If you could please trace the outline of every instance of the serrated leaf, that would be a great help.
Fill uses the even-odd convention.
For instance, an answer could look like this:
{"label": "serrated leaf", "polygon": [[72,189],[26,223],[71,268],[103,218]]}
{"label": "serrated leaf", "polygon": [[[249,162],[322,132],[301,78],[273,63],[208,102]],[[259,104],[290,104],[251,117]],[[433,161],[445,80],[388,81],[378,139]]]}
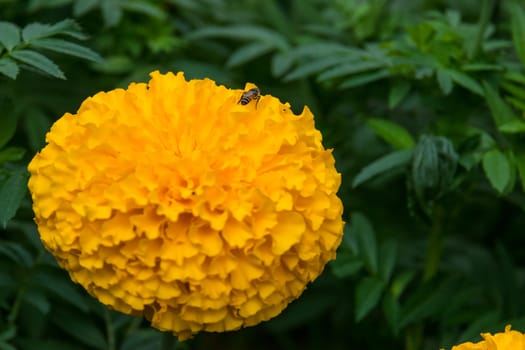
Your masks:
{"label": "serrated leaf", "polygon": [[1,73],[12,79],[16,79],[17,76],[19,72],[19,68],[16,62],[8,57],[2,57],[4,58],[0,58],[0,73]]}
{"label": "serrated leaf", "polygon": [[391,121],[384,119],[375,118],[371,118],[367,120],[367,125],[380,137],[385,141],[394,147],[398,149],[407,149],[411,148],[415,146],[415,141],[407,130],[399,125]]}
{"label": "serrated leaf", "polygon": [[409,164],[412,158],[413,154],[413,150],[409,149],[407,150],[401,150],[395,151],[384,156],[376,160],[365,167],[357,174],[353,181],[352,185],[354,188],[376,176],[385,172],[393,170],[394,168],[405,167]]}
{"label": "serrated leaf", "polygon": [[31,46],[37,47],[42,49],[46,49],[52,51],[58,52],[96,62],[102,62],[102,57],[92,50],[88,48],[78,44],[66,41],[62,39],[48,38],[41,38],[43,39],[38,39],[31,42]]}
{"label": "serrated leaf", "polygon": [[344,81],[339,85],[339,89],[353,88],[354,87],[367,84],[376,81],[381,80],[390,76],[390,73],[386,70],[378,70],[380,71],[357,75]]}
{"label": "serrated leaf", "polygon": [[389,91],[388,104],[390,109],[394,108],[407,96],[410,91],[411,86],[409,82],[405,81],[396,81]]}
{"label": "serrated leaf", "polygon": [[457,70],[447,69],[446,71],[453,81],[459,85],[465,88],[478,95],[483,96],[483,90],[481,86],[475,79],[464,73]]}
{"label": "serrated leaf", "polygon": [[515,49],[521,62],[525,67],[525,11],[522,6],[517,3],[510,3],[511,9],[510,13],[511,15],[511,21],[512,37]]}
{"label": "serrated leaf", "polygon": [[273,45],[269,44],[265,42],[254,42],[241,47],[232,54],[226,62],[226,66],[230,68],[240,65],[253,60],[267,53],[272,51],[274,49]]}
{"label": "serrated leaf", "polygon": [[0,150],[0,164],[7,162],[12,162],[17,161],[22,159],[26,151],[24,148],[18,147],[9,147]]}
{"label": "serrated leaf", "polygon": [[496,125],[499,129],[502,125],[513,122],[519,119],[512,110],[501,98],[498,93],[491,85],[486,82],[483,82],[483,87],[485,92],[485,96],[490,109],[494,120]]}
{"label": "serrated leaf", "polygon": [[352,214],[350,224],[350,229],[349,234],[355,236],[358,246],[358,254],[365,264],[370,273],[375,274],[377,271],[378,262],[376,236],[371,223],[363,214],[357,212]]}
{"label": "serrated leaf", "polygon": [[452,90],[454,86],[453,80],[446,70],[442,69],[437,69],[436,73],[439,86],[444,95],[449,95]]}
{"label": "serrated leaf", "polygon": [[22,38],[24,42],[29,42],[35,39],[53,36],[56,35],[66,35],[81,40],[86,39],[85,35],[81,33],[80,27],[74,20],[70,19],[65,19],[65,20],[52,24],[32,23],[27,25],[22,31]]}
{"label": "serrated leaf", "polygon": [[14,23],[4,21],[0,21],[0,44],[8,51],[10,51],[16,46],[20,43],[20,29]]}
{"label": "serrated leaf", "polygon": [[497,149],[493,149],[485,153],[483,156],[482,162],[484,171],[492,186],[495,189],[501,194],[504,192],[512,178],[512,173],[511,175],[512,168],[509,161],[507,157],[504,153]]}
{"label": "serrated leaf", "polygon": [[11,53],[11,57],[15,58],[15,59],[35,68],[56,78],[65,79],[65,77],[63,73],[54,62],[49,59],[41,54],[37,52],[30,50],[18,50]]}
{"label": "serrated leaf", "polygon": [[378,303],[381,297],[385,285],[380,279],[373,277],[365,277],[359,281],[356,288],[355,301],[355,321],[358,322],[362,320]]}
{"label": "serrated leaf", "polygon": [[289,49],[289,45],[285,39],[281,34],[267,28],[249,25],[235,25],[227,27],[208,26],[190,33],[186,38],[190,40],[221,37],[237,40],[244,40],[261,41],[272,45],[282,51],[286,51]]}
{"label": "serrated leaf", "polygon": [[283,75],[287,71],[288,71],[295,61],[295,57],[294,53],[290,51],[280,52],[275,54],[272,58],[271,66],[272,76],[279,77]]}
{"label": "serrated leaf", "polygon": [[28,175],[26,171],[17,171],[6,174],[0,181],[0,223],[5,230],[8,221],[14,217],[27,191],[27,185]]}

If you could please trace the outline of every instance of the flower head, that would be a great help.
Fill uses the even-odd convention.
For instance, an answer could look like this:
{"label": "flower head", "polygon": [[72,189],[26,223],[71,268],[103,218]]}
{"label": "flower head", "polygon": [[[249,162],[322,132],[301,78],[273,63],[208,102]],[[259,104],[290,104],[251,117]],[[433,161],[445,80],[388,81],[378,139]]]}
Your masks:
{"label": "flower head", "polygon": [[512,330],[510,325],[505,326],[505,332],[492,335],[489,333],[482,333],[481,336],[485,339],[477,343],[467,342],[453,347],[452,350],[525,350],[525,334]]}
{"label": "flower head", "polygon": [[[323,149],[321,134],[315,129],[312,112],[307,108],[295,116],[288,105],[269,95],[239,103],[243,92],[217,85],[210,79],[186,81],[182,74],[152,72],[149,83],[131,83],[128,88],[98,93],[84,101],[76,114],[67,113],[55,123],[46,137],[47,146],[31,160],[29,184],[35,216],[42,242],[74,280],[103,303],[124,313],[146,316],[156,328],[171,331],[183,339],[199,331],[220,332],[253,325],[276,316],[321,273],[326,263],[333,259],[342,236],[342,204],[336,193],[341,183],[331,151]],[[244,92],[254,88],[254,84],[247,84]]]}

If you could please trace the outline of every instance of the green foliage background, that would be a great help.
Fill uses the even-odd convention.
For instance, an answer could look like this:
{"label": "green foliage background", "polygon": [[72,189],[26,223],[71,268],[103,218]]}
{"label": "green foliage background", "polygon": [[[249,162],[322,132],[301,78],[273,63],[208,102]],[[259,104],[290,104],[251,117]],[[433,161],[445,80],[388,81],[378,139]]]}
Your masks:
{"label": "green foliage background", "polygon": [[[97,349],[120,350],[147,349],[440,349],[469,340],[479,341],[479,332],[502,331],[506,323],[525,333],[525,5],[520,1],[472,0],[176,0],[0,0],[0,349]],[[175,344],[142,320],[107,310],[71,281],[42,246],[32,219],[31,204],[26,188],[28,160],[43,146],[46,130],[65,112],[74,112],[87,96],[136,81],[146,81],[149,71],[184,71],[187,78],[211,78],[230,87],[241,88],[247,80],[300,110],[304,104],[312,108],[327,147],[333,148],[343,180],[340,194],[345,204],[345,237],[337,258],[300,298],[274,320],[241,331],[221,334],[201,334],[186,342]]]}

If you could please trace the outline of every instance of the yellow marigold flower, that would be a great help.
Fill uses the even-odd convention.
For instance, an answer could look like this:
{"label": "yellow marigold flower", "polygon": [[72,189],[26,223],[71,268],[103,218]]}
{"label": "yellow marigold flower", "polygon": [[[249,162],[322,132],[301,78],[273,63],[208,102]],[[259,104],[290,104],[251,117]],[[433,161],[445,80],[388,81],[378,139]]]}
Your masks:
{"label": "yellow marigold flower", "polygon": [[[323,149],[321,133],[315,129],[312,113],[306,106],[300,116],[292,113],[290,106],[267,94],[256,100],[240,101],[243,91],[229,89],[208,79],[186,81],[182,74],[152,72],[149,83],[131,83],[128,88],[98,93],[84,101],[76,114],[67,113],[55,123],[46,137],[47,145],[28,165],[31,176],[29,183],[35,216],[42,242],[73,279],[103,303],[124,313],[145,316],[155,328],[171,331],[182,340],[199,331],[220,332],[253,325],[276,316],[321,273],[326,263],[334,258],[342,237],[342,204],[336,193],[341,183],[331,151]],[[247,84],[244,91],[254,88],[254,84]]]}
{"label": "yellow marigold flower", "polygon": [[525,350],[525,334],[512,330],[510,325],[505,326],[505,332],[492,335],[489,333],[482,333],[481,336],[485,339],[477,343],[467,342],[453,347],[452,350]]}

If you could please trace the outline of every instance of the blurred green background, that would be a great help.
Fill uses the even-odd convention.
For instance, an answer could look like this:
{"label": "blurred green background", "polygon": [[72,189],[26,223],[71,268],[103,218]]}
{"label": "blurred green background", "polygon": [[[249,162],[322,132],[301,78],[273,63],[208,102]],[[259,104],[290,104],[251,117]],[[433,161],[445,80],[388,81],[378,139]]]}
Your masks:
{"label": "blurred green background", "polygon": [[[0,0],[0,245],[0,349],[42,350],[83,349],[131,350],[138,349],[393,349],[420,350],[446,348],[467,340],[479,341],[479,332],[502,331],[506,323],[525,333],[525,5],[520,1],[474,0],[175,0],[36,0],[28,1]],[[274,320],[237,332],[200,335],[172,347],[167,338],[140,319],[109,311],[74,284],[42,247],[32,218],[31,203],[26,188],[28,160],[43,146],[46,130],[65,112],[75,112],[83,99],[99,91],[127,86],[130,81],[147,81],[150,70],[184,71],[187,78],[210,78],[231,88],[243,88],[246,82],[253,82],[263,91],[290,102],[297,113],[307,104],[314,113],[326,147],[333,149],[343,180],[340,192],[345,208],[345,236],[337,258],[305,293]]]}

